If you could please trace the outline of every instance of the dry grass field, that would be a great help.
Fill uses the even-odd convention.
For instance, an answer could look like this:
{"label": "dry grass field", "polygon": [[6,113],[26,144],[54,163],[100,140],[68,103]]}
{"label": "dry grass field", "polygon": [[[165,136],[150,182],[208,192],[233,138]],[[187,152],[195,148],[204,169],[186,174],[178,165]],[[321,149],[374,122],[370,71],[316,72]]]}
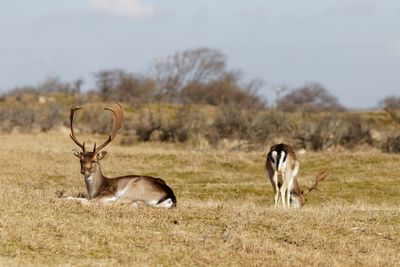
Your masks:
{"label": "dry grass field", "polygon": [[164,178],[174,189],[178,200],[177,208],[169,210],[142,207],[138,208],[120,205],[84,205],[56,197],[56,190],[64,190],[64,195],[74,195],[85,190],[83,179],[79,172],[79,161],[72,154],[73,143],[66,134],[52,134],[31,135],[1,135],[2,150],[0,157],[1,175],[0,214],[0,266],[108,266],[112,265],[133,266],[175,265],[184,266],[400,266],[400,156],[371,151],[350,153],[340,152],[308,153],[301,157],[300,180],[303,187],[313,182],[313,175],[323,168],[329,168],[329,177],[320,186],[321,190],[310,194],[308,204],[301,210],[274,210],[273,205],[272,187],[266,179],[263,169],[265,153],[253,152],[198,150],[179,145],[153,143],[124,146],[118,145],[118,137],[107,149],[110,155],[101,162],[104,175],[114,176],[132,173],[152,175]]}

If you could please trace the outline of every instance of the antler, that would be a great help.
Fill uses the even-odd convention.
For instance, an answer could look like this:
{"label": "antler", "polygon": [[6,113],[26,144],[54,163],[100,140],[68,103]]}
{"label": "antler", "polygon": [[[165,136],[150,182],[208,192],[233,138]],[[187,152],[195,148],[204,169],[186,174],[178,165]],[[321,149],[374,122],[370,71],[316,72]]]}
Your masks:
{"label": "antler", "polygon": [[123,116],[122,108],[120,104],[118,103],[116,103],[114,107],[108,107],[104,108],[104,110],[108,110],[112,112],[114,116],[114,128],[108,139],[101,145],[97,148],[96,149],[96,144],[94,144],[94,152],[98,152],[102,149],[113,140],[116,136],[118,131],[121,127]]}
{"label": "antler", "polygon": [[73,127],[73,123],[74,113],[79,110],[83,108],[84,107],[77,107],[73,106],[71,107],[70,116],[70,123],[71,131],[70,136],[73,141],[80,147],[81,147],[84,152],[85,150],[85,143],[80,143],[76,137],[74,131]]}
{"label": "antler", "polygon": [[312,191],[313,190],[318,189],[317,187],[320,182],[326,178],[327,174],[327,169],[326,169],[322,171],[316,176],[316,179],[314,185],[308,188],[303,194],[304,195],[305,195]]}

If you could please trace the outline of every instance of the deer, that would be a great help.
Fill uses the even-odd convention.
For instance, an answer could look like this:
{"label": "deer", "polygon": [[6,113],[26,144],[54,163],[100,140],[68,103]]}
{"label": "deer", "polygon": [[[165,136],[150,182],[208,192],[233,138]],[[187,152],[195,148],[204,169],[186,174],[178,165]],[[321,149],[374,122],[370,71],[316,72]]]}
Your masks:
{"label": "deer", "polygon": [[265,166],[266,175],[269,176],[274,192],[274,205],[276,209],[278,207],[279,199],[281,199],[283,208],[287,208],[290,207],[291,199],[291,194],[293,186],[295,180],[297,184],[296,174],[297,175],[299,168],[299,162],[291,146],[286,144],[280,143],[282,144],[273,145],[267,155]]}
{"label": "deer", "polygon": [[77,111],[84,108],[80,106],[72,106],[70,113],[70,124],[71,130],[70,137],[73,141],[81,149],[73,149],[74,155],[80,159],[80,171],[83,176],[87,191],[87,198],[68,197],[68,199],[78,201],[82,203],[89,203],[93,202],[102,203],[121,203],[137,205],[143,203],[150,206],[160,208],[171,208],[176,206],[177,201],[174,192],[163,179],[149,176],[137,175],[129,175],[111,178],[104,176],[100,166],[100,161],[106,156],[107,152],[102,150],[115,138],[119,129],[121,128],[123,116],[122,108],[120,104],[116,103],[113,107],[107,107],[103,109],[112,112],[114,119],[114,126],[112,131],[108,138],[104,143],[97,147],[95,142],[92,152],[86,149],[85,142],[81,143],[76,137],[73,125],[74,117]]}
{"label": "deer", "polygon": [[293,185],[292,193],[290,201],[291,205],[295,208],[300,208],[305,205],[307,201],[306,197],[310,192],[314,190],[318,190],[318,186],[320,182],[324,180],[327,176],[327,171],[326,169],[321,171],[316,175],[314,184],[310,187],[308,187],[306,191],[301,190],[297,177],[294,178]]}

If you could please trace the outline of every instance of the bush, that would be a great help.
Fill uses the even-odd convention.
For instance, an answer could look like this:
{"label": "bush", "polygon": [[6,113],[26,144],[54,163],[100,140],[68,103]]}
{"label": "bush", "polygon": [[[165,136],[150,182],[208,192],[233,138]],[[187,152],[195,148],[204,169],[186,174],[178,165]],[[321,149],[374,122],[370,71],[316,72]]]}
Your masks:
{"label": "bush", "polygon": [[157,60],[154,65],[155,79],[157,83],[157,88],[160,95],[160,100],[172,103],[181,102],[182,100],[182,91],[190,85],[193,84],[207,84],[220,78],[226,71],[226,57],[219,50],[206,48],[199,48],[175,53],[164,59]]}
{"label": "bush", "polygon": [[389,115],[395,122],[400,123],[400,97],[390,96],[380,101],[380,105]]}
{"label": "bush", "polygon": [[153,133],[161,128],[161,116],[160,112],[155,113],[151,111],[143,112],[145,111],[140,111],[139,114],[139,121],[137,122],[135,127],[137,136],[139,141],[145,141],[143,142],[150,141],[150,140]]}
{"label": "bush", "polygon": [[350,115],[340,116],[337,114],[331,114],[320,117],[318,120],[305,122],[302,126],[298,128],[295,134],[295,138],[298,142],[299,147],[308,148],[315,150],[322,150],[342,146],[351,149],[359,145],[366,144],[372,144],[372,139],[370,135],[370,126],[357,115]]}
{"label": "bush", "polygon": [[99,72],[95,75],[96,83],[103,101],[122,101],[134,105],[142,104],[151,102],[155,100],[158,93],[156,89],[155,81],[144,76],[128,73],[118,69],[116,70],[104,70]]}
{"label": "bush", "polygon": [[250,112],[246,112],[240,109],[236,108],[232,106],[225,106],[218,108],[216,117],[212,126],[215,129],[219,139],[225,138],[238,139],[247,139],[248,137],[249,129],[251,128],[252,118]]}
{"label": "bush", "polygon": [[310,113],[328,111],[333,112],[344,111],[344,107],[338,102],[337,98],[333,96],[321,85],[317,83],[310,83],[292,92],[287,94],[277,101],[278,109],[287,112],[301,112]]}
{"label": "bush", "polygon": [[260,144],[264,144],[269,140],[280,137],[287,137],[291,136],[294,126],[289,120],[287,114],[277,111],[273,111],[258,112],[252,121],[251,128],[248,135],[249,139],[252,143]]}
{"label": "bush", "polygon": [[36,112],[35,119],[35,124],[37,124],[41,132],[46,132],[52,129],[58,125],[62,125],[64,122],[66,111],[61,106],[56,103],[50,103],[42,108]]}
{"label": "bush", "polygon": [[398,137],[392,137],[388,138],[386,142],[383,146],[383,151],[389,153],[400,153],[400,136],[396,136]]}
{"label": "bush", "polygon": [[194,139],[204,132],[206,125],[206,119],[201,112],[201,111],[192,106],[189,105],[180,107],[177,111],[173,116],[167,119],[164,119],[160,128],[161,133],[160,140],[166,142],[185,142],[190,139]]}
{"label": "bush", "polygon": [[239,74],[235,73],[226,73],[218,79],[207,84],[199,83],[192,83],[183,89],[182,96],[184,102],[204,104],[208,104],[217,106],[224,105],[230,105],[238,107],[236,108],[255,109],[261,109],[265,108],[265,103],[257,93],[261,83],[257,81],[252,81],[246,84],[240,84],[239,78]]}

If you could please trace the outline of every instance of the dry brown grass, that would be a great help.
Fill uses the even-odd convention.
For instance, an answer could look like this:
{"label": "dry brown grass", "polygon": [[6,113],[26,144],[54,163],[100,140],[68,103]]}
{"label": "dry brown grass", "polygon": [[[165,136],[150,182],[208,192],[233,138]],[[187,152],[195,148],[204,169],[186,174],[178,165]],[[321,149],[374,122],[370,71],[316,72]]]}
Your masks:
{"label": "dry brown grass", "polygon": [[120,265],[148,265],[275,266],[291,265],[296,266],[391,266],[400,265],[400,212],[399,207],[400,195],[400,157],[377,152],[353,153],[311,153],[301,158],[300,180],[303,185],[310,184],[317,171],[328,166],[330,174],[321,186],[321,192],[314,192],[310,195],[308,204],[301,210],[275,210],[272,206],[272,190],[263,173],[264,155],[260,152],[195,151],[181,146],[158,144],[142,144],[123,148],[114,143],[108,147],[109,157],[101,163],[105,174],[111,176],[131,173],[155,175],[164,178],[174,189],[178,199],[178,208],[168,210],[112,205],[92,205],[88,206],[66,201],[55,196],[56,190],[65,190],[65,194],[74,194],[84,191],[83,179],[79,173],[79,163],[70,150],[74,147],[66,134],[1,136],[3,149],[0,158],[1,173],[0,215],[0,265],[44,266],[49,265],[99,266]]}

